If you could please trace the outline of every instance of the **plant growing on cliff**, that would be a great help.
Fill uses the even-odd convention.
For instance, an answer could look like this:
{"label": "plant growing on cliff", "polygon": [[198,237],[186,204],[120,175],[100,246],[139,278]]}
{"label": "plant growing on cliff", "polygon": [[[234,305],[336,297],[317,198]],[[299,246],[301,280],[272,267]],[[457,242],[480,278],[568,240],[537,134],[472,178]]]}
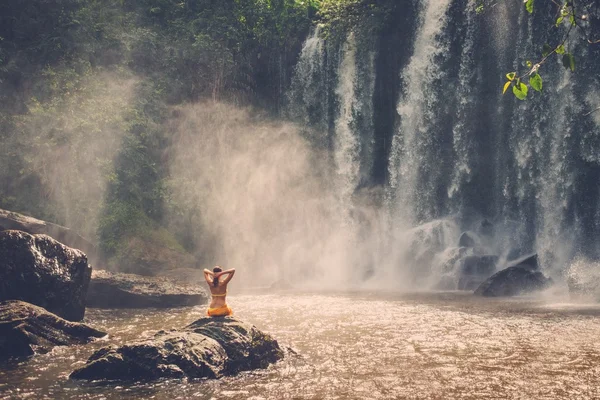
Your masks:
{"label": "plant growing on cliff", "polygon": [[[563,67],[572,72],[576,70],[576,58],[572,51],[575,31],[581,35],[575,41],[581,38],[589,45],[595,45],[600,44],[600,38],[594,30],[598,24],[598,10],[599,6],[595,0],[544,0],[553,2],[554,12],[549,28],[561,28],[562,32],[556,42],[552,45],[544,43],[541,49],[539,58],[535,61],[527,60],[524,64],[527,70],[520,72],[514,71],[506,74],[507,79],[504,85],[502,93],[505,94],[511,86],[515,97],[520,100],[525,100],[528,96],[530,88],[541,93],[543,86],[543,81],[540,71],[546,62],[552,57],[556,56],[560,57]],[[480,13],[491,7],[496,2],[486,5],[483,0],[477,0],[476,12]],[[523,3],[526,10],[529,14],[533,14],[535,9],[535,0],[524,0]],[[599,108],[590,112],[600,110]]]}

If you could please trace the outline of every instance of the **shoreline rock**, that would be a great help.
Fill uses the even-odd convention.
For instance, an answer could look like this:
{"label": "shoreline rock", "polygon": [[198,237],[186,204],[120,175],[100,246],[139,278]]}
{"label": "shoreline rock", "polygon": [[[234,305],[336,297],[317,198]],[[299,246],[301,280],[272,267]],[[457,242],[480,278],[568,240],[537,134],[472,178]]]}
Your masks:
{"label": "shoreline rock", "polygon": [[213,379],[236,374],[242,371],[263,368],[283,358],[283,352],[276,341],[269,335],[259,330],[254,326],[232,317],[210,318],[206,316],[179,330],[159,331],[152,338],[136,341],[119,347],[111,346],[100,349],[92,355],[84,366],[73,371],[70,375],[70,379],[91,380],[133,381],[154,380],[164,378],[209,378]]}
{"label": "shoreline rock", "polygon": [[45,353],[55,346],[71,345],[88,343],[95,338],[105,337],[106,333],[95,329],[84,324],[67,321],[47,311],[41,307],[17,300],[0,301],[0,360],[16,357],[26,357],[38,353]]}
{"label": "shoreline rock", "polygon": [[97,247],[87,239],[67,227],[34,218],[26,215],[2,209],[0,209],[0,231],[7,230],[19,230],[33,235],[40,234],[48,235],[67,246],[84,251],[89,258],[95,258],[97,253]]}
{"label": "shoreline rock", "polygon": [[102,270],[93,271],[87,295],[87,306],[97,308],[146,308],[153,307],[160,308],[193,306],[206,303],[208,298],[206,292],[198,285],[190,285],[163,277],[148,277],[131,274],[115,273]]}
{"label": "shoreline rock", "polygon": [[474,294],[486,297],[503,297],[514,296],[544,290],[553,284],[553,280],[544,276],[542,272],[525,267],[519,266],[513,266],[500,271],[489,278],[485,281],[475,290]]}
{"label": "shoreline rock", "polygon": [[85,312],[85,300],[92,269],[88,263],[87,256],[79,250],[71,248],[46,235],[32,235],[23,231],[7,230],[0,232],[0,300],[21,300],[37,305],[70,321],[79,321],[83,319]]}

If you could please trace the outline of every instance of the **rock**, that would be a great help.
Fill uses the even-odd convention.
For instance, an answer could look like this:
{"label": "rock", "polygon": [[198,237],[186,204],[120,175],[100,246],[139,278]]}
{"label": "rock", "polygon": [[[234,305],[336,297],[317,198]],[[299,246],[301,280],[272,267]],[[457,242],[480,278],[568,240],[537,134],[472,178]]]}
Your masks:
{"label": "rock", "polygon": [[41,220],[18,213],[0,209],[0,231],[7,230],[18,230],[26,232],[30,234],[43,234],[48,235],[65,244],[70,247],[79,249],[85,252],[87,256],[91,258],[96,257],[97,251],[97,247],[87,239],[70,229],[66,227]]}
{"label": "rock", "polygon": [[463,232],[460,237],[459,240],[458,246],[461,247],[475,247],[477,243],[477,242],[472,234],[468,232]]}
{"label": "rock", "polygon": [[546,277],[539,271],[534,270],[528,266],[517,265],[505,269],[495,274],[482,283],[476,290],[474,294],[489,297],[494,297],[513,296],[535,291],[544,290],[553,283],[552,279]]}
{"label": "rock", "polygon": [[86,255],[82,252],[68,247],[46,235],[31,235],[25,232],[12,230],[0,231],[0,300],[22,300],[40,306],[53,313],[68,320],[77,321],[83,319],[85,311],[85,300],[92,269],[88,264]]}
{"label": "rock", "polygon": [[228,375],[233,375],[241,371],[263,368],[283,358],[283,353],[276,340],[256,328],[233,317],[222,317],[218,318],[202,318],[182,329],[167,332],[161,331],[155,334],[153,338],[138,341],[118,347],[112,346],[100,349],[91,356],[86,364],[72,373],[69,378],[75,379],[96,380],[103,379],[124,381],[141,380],[151,380],[163,378],[217,378]]}
{"label": "rock", "polygon": [[101,308],[135,308],[158,307],[172,307],[191,306],[206,303],[208,297],[205,291],[198,285],[192,285],[179,282],[163,277],[143,277],[138,275],[117,273],[100,270],[93,272],[87,296],[87,306]]}
{"label": "rock", "polygon": [[93,339],[103,337],[105,333],[80,323],[69,322],[37,306],[17,300],[0,301],[0,359],[29,356],[35,353],[41,353],[49,351],[52,347],[87,343]]}
{"label": "rock", "polygon": [[458,290],[475,290],[478,286],[495,272],[498,259],[498,257],[493,255],[478,256],[468,256],[463,259],[459,275],[458,286]]}

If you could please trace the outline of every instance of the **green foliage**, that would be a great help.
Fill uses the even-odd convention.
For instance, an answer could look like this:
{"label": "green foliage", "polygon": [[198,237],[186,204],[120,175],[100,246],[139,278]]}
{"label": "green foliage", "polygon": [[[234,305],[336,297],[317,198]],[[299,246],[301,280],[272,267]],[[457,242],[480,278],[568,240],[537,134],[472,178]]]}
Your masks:
{"label": "green foliage", "polygon": [[529,81],[530,86],[535,90],[539,92],[541,92],[542,88],[542,80],[541,76],[537,73],[535,73],[530,76]]}
{"label": "green foliage", "polygon": [[[506,75],[508,80],[504,85],[502,93],[504,94],[517,78],[517,82],[513,87],[513,92],[518,99],[522,100],[527,97],[527,87],[525,84],[525,91],[521,85],[520,79],[529,76],[529,84],[535,91],[542,91],[542,79],[538,72],[543,66],[549,57],[555,53],[561,57],[562,65],[573,72],[575,71],[575,57],[565,49],[569,41],[572,33],[576,28],[589,44],[599,44],[600,40],[594,39],[591,34],[591,25],[587,23],[589,21],[589,17],[586,13],[590,12],[592,3],[589,0],[576,3],[572,1],[551,1],[557,7],[556,20],[552,19],[556,28],[563,26],[563,33],[557,44],[553,46],[547,43],[542,46],[541,57],[538,62],[526,61],[524,64],[529,70],[518,77],[516,72],[512,72]],[[526,11],[533,14],[534,0],[524,0]],[[477,7],[476,12],[480,13],[483,9],[484,0],[477,0]],[[568,20],[568,24],[562,24]]]}
{"label": "green foliage", "polygon": [[360,30],[364,32],[368,35],[376,35],[389,16],[394,15],[394,11],[399,7],[407,7],[400,2],[392,0],[322,0],[318,14],[320,18],[323,34],[326,38],[337,40],[341,40],[345,38],[348,32],[353,31]]}
{"label": "green foliage", "polygon": [[533,13],[534,4],[534,0],[526,0],[525,3],[526,10],[531,14],[532,13]]}
{"label": "green foliage", "polygon": [[528,94],[528,87],[524,83],[517,81],[517,82],[513,87],[513,92],[516,98],[520,100],[525,100]]}

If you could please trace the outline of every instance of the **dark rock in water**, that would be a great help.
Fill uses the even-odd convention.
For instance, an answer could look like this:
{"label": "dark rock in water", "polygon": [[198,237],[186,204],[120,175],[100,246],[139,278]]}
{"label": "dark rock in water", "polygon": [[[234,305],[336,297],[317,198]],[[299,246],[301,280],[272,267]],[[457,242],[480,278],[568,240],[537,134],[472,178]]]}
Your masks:
{"label": "dark rock in water", "polygon": [[12,230],[0,231],[0,300],[22,300],[40,306],[61,317],[73,321],[78,321],[83,319],[85,311],[85,300],[92,269],[88,264],[86,255],[82,252],[68,247],[46,235],[31,235],[25,232]]}
{"label": "dark rock in water", "polygon": [[474,237],[468,232],[463,232],[460,237],[459,240],[458,246],[461,247],[475,247],[477,243]]}
{"label": "dark rock in water", "polygon": [[93,272],[87,296],[87,306],[101,308],[135,308],[158,307],[171,307],[192,306],[205,303],[208,297],[205,291],[198,285],[186,284],[162,277],[145,277],[129,274],[114,273],[100,270]]}
{"label": "dark rock in water", "polygon": [[478,256],[468,256],[464,258],[461,268],[458,283],[458,290],[474,290],[491,275],[495,272],[498,259],[498,257],[493,255]]}
{"label": "dark rock in water", "polygon": [[524,268],[528,268],[532,270],[539,270],[539,262],[537,253],[532,253],[534,254],[527,255],[513,261],[509,264],[509,267],[514,266],[520,266]]}
{"label": "dark rock in water", "polygon": [[496,297],[513,296],[546,289],[553,283],[552,279],[546,277],[539,271],[534,270],[527,266],[516,265],[505,269],[493,275],[484,282],[476,289],[475,294],[487,297]]}
{"label": "dark rock in water", "polygon": [[85,366],[74,371],[70,377],[74,379],[96,380],[103,379],[124,381],[139,380],[151,380],[163,378],[216,378],[258,368],[263,368],[283,358],[283,353],[278,344],[271,336],[262,332],[252,325],[240,321],[233,317],[207,318],[196,321],[183,329],[166,332],[161,330],[152,338],[117,347],[112,346],[100,349],[91,356]]}
{"label": "dark rock in water", "polygon": [[51,347],[86,343],[95,338],[103,337],[107,334],[80,323],[69,322],[51,313],[40,307],[16,300],[0,302],[0,359],[29,356],[35,353],[43,353],[49,351]]}

